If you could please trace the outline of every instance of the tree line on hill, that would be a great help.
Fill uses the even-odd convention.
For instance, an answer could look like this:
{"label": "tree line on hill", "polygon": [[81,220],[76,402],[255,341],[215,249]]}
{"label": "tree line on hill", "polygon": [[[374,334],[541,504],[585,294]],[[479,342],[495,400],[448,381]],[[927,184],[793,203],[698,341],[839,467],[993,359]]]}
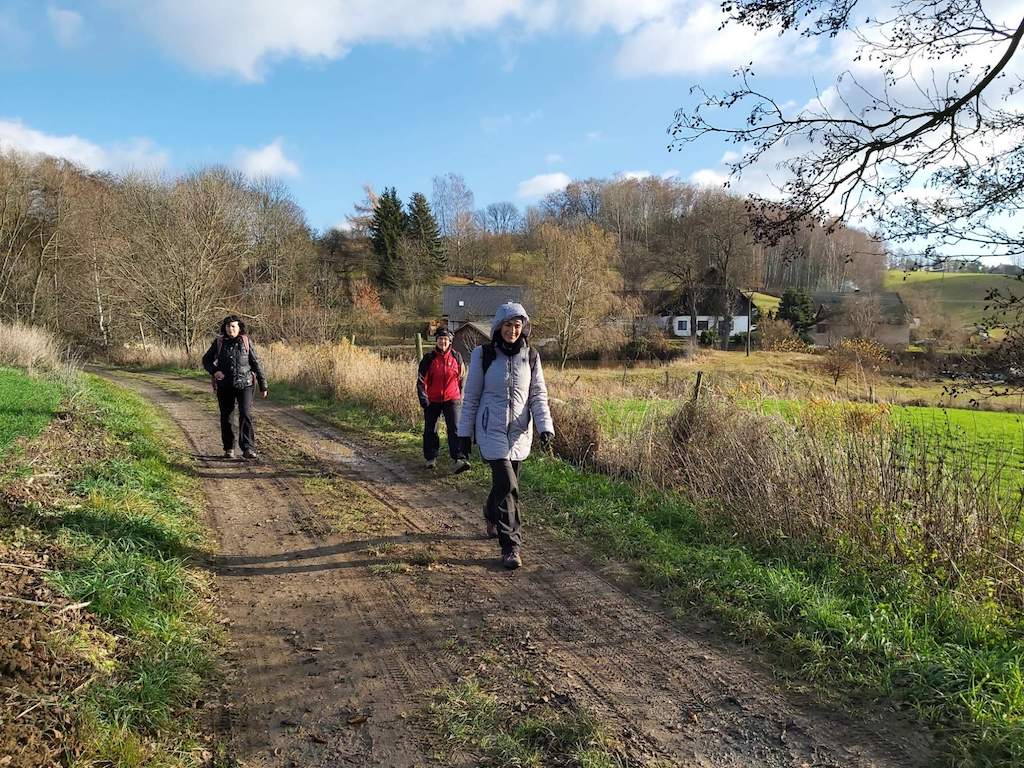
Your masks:
{"label": "tree line on hill", "polygon": [[223,313],[239,312],[269,338],[320,340],[347,335],[399,335],[439,312],[440,286],[446,275],[521,283],[533,290],[545,333],[558,339],[564,357],[579,354],[594,346],[622,343],[630,332],[630,321],[650,310],[638,297],[644,289],[659,288],[692,305],[732,287],[836,289],[847,279],[869,287],[880,282],[885,250],[859,230],[814,225],[769,248],[754,241],[742,198],[670,179],[591,179],[574,182],[523,212],[508,201],[477,209],[466,181],[456,173],[435,177],[430,197],[417,191],[404,203],[393,186],[377,194],[369,186],[343,227],[315,233],[284,185],[218,166],[175,177],[89,172],[59,158],[0,153],[0,318],[45,326],[88,348],[101,348],[153,339],[176,344],[195,354]]}

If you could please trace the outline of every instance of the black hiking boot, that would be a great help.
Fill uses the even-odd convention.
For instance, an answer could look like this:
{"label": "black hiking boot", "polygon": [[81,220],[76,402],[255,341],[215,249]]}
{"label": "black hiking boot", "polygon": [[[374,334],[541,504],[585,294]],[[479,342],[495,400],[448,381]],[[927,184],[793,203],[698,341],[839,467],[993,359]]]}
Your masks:
{"label": "black hiking boot", "polygon": [[468,470],[471,468],[471,464],[466,458],[461,458],[456,460],[453,470],[453,474],[459,474]]}
{"label": "black hiking boot", "polygon": [[259,457],[255,450],[251,449],[245,449],[242,454],[244,458],[249,459],[255,459]]}

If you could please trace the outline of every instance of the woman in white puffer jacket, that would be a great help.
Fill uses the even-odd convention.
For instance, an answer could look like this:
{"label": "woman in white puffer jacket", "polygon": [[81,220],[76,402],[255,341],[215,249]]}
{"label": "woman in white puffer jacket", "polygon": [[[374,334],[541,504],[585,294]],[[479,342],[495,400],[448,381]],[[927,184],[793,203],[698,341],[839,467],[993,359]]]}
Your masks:
{"label": "woman in white puffer jacket", "polygon": [[473,350],[463,394],[464,399],[458,429],[461,441],[466,445],[474,435],[481,454],[491,467],[492,485],[485,510],[488,536],[499,538],[503,564],[511,570],[522,565],[520,549],[522,541],[518,481],[522,463],[530,453],[534,422],[545,447],[552,441],[554,432],[542,368],[536,351],[529,347],[530,321],[523,305],[509,302],[499,308],[492,322],[492,341]]}

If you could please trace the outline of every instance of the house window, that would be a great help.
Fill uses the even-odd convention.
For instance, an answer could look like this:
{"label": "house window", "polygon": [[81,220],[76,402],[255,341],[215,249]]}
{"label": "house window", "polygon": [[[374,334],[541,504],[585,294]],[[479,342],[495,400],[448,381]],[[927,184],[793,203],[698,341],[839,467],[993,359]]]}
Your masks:
{"label": "house window", "polygon": [[684,332],[688,330],[688,319],[684,318],[677,319],[677,331]]}
{"label": "house window", "polygon": [[465,305],[465,301],[463,300],[459,300],[458,302],[458,306],[460,307],[464,307]]}
{"label": "house window", "polygon": [[697,324],[697,331],[704,331],[709,329],[709,322],[711,321],[705,319],[703,320],[698,319]]}

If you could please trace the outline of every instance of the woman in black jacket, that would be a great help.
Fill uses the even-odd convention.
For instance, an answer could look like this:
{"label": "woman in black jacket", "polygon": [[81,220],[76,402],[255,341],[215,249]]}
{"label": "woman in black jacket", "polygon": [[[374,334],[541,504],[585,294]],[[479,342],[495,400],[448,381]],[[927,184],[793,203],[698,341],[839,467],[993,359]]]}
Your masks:
{"label": "woman in black jacket", "polygon": [[255,386],[259,386],[262,398],[266,399],[268,395],[267,382],[253,344],[246,333],[245,323],[238,317],[233,315],[222,320],[220,333],[202,359],[203,368],[212,376],[212,383],[218,398],[223,449],[225,458],[234,458],[235,437],[232,416],[237,402],[239,414],[239,445],[245,458],[256,458],[254,432],[251,412]]}

